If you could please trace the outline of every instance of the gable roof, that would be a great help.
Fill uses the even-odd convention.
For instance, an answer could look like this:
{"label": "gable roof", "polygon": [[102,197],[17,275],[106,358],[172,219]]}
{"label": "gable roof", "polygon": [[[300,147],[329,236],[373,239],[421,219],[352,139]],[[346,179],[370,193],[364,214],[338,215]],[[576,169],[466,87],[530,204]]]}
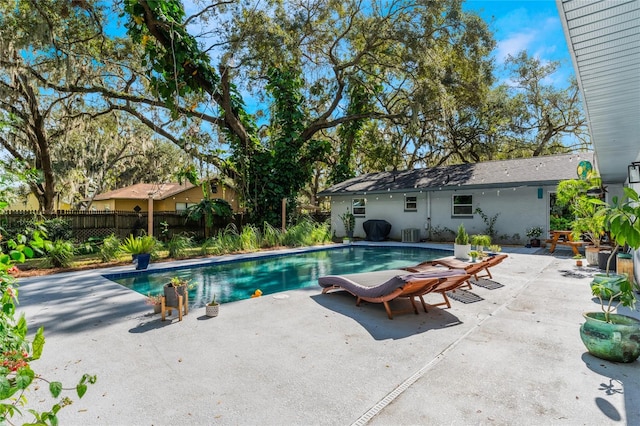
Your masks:
{"label": "gable roof", "polygon": [[151,194],[154,200],[162,200],[181,192],[185,191],[194,187],[194,185],[188,182],[183,184],[175,183],[149,184],[143,182],[126,187],[102,193],[95,196],[93,200],[98,201],[112,199],[133,199],[137,200],[144,199],[148,199]]}
{"label": "gable roof", "polygon": [[398,192],[417,190],[429,191],[465,188],[470,189],[495,188],[521,186],[531,186],[554,185],[561,180],[577,178],[577,167],[580,161],[586,160],[593,164],[593,152],[581,153],[484,162],[435,167],[392,172],[371,173],[359,176],[340,183],[320,192],[318,196],[327,196],[353,193]]}

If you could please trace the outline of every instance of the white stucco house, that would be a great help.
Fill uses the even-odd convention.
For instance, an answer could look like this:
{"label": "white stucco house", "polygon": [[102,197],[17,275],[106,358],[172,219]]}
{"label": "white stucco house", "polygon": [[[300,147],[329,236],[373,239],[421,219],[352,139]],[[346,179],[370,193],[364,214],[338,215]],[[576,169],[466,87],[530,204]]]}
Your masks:
{"label": "white stucco house", "polygon": [[[340,216],[348,210],[354,213],[356,220],[355,237],[366,238],[362,224],[369,219],[385,220],[392,225],[390,239],[405,241],[433,240],[452,241],[454,232],[462,222],[470,235],[487,233],[487,221],[497,216],[494,224],[495,236],[494,241],[498,243],[526,243],[526,229],[536,226],[544,228],[543,238],[547,237],[549,229],[550,204],[559,181],[578,178],[577,169],[580,162],[587,161],[595,168],[593,152],[571,154],[447,166],[400,171],[365,174],[334,185],[318,194],[331,199],[331,228],[339,238],[345,235],[344,227]],[[621,193],[622,185],[608,185],[604,182],[608,192],[607,197]]]}

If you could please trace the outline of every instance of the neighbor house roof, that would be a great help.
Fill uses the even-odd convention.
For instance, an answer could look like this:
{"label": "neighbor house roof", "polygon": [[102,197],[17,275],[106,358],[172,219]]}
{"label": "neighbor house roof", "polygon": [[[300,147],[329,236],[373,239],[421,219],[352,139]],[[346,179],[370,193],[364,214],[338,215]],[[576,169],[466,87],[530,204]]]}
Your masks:
{"label": "neighbor house roof", "polygon": [[462,187],[469,189],[476,188],[496,188],[505,187],[555,185],[561,180],[577,178],[577,166],[582,161],[588,161],[593,164],[593,152],[588,152],[581,153],[486,162],[389,172],[372,173],[359,176],[340,183],[320,192],[318,196],[325,196],[355,193],[396,192],[416,190],[432,191],[437,190],[456,189]]}
{"label": "neighbor house roof", "polygon": [[183,184],[175,183],[149,184],[145,183],[134,184],[134,185],[106,192],[98,195],[94,197],[94,201],[98,201],[112,199],[148,199],[151,194],[155,200],[162,200],[174,195],[195,187],[194,185],[188,182]]}

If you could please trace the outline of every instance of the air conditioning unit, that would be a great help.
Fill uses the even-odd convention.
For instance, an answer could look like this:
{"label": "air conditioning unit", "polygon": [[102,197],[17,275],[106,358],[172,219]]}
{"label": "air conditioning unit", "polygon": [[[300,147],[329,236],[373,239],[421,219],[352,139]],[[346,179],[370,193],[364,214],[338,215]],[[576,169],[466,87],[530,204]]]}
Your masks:
{"label": "air conditioning unit", "polygon": [[408,229],[403,229],[402,232],[402,242],[419,242],[420,240],[420,230],[415,228],[412,228]]}

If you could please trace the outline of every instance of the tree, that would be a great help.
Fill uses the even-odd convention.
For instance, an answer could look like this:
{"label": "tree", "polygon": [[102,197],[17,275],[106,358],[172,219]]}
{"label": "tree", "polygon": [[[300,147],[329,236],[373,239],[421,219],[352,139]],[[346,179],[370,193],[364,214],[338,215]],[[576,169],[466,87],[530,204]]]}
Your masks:
{"label": "tree", "polygon": [[[561,89],[545,82],[557,69],[559,64],[555,62],[544,63],[540,60],[529,56],[525,50],[516,56],[509,56],[504,65],[512,72],[513,85],[512,90],[515,103],[514,118],[512,126],[512,130],[516,137],[516,144],[509,149],[523,151],[532,156],[537,156],[554,153],[563,153],[576,149],[586,149],[589,145],[587,123],[579,99],[579,92],[576,80],[572,78],[567,88]],[[574,137],[570,145],[566,145],[566,136]]]}
{"label": "tree", "polygon": [[[234,175],[255,219],[263,217],[275,223],[277,197],[293,199],[302,186],[310,181],[314,162],[324,159],[325,147],[318,133],[350,123],[373,119],[392,120],[415,119],[436,96],[444,85],[456,90],[455,97],[470,99],[479,91],[468,91],[490,76],[490,62],[487,56],[494,43],[485,25],[477,16],[463,13],[457,0],[417,1],[408,6],[404,3],[369,3],[329,0],[248,3],[231,10],[225,2],[210,6],[190,17],[186,17],[180,1],[153,2],[142,0],[126,0],[124,9],[129,16],[128,31],[135,42],[144,45],[149,64],[148,73],[152,88],[175,112],[196,94],[220,110],[217,124],[226,135],[232,154],[226,171]],[[248,90],[267,89],[272,107],[271,124],[261,133],[245,109],[235,80]],[[209,28],[215,44],[204,48],[187,29],[199,20]],[[348,93],[357,89],[372,105],[365,108],[346,108]],[[217,69],[212,66],[210,54],[217,53]],[[346,154],[340,164],[349,164]],[[351,146],[345,153],[356,152]]]}
{"label": "tree", "polygon": [[[59,192],[73,187],[56,161],[61,159],[54,153],[74,151],[72,139],[88,128],[93,129],[95,138],[102,142],[109,141],[106,137],[114,128],[96,129],[97,119],[121,110],[189,154],[203,159],[219,167],[225,166],[219,151],[206,144],[208,140],[197,137],[201,124],[207,121],[215,123],[217,119],[200,112],[195,118],[193,108],[176,107],[176,112],[190,118],[188,126],[170,117],[171,113],[164,102],[150,95],[149,81],[141,70],[140,47],[129,39],[115,37],[106,32],[108,18],[113,20],[105,3],[94,0],[79,1],[57,0],[42,2],[32,0],[1,1],[0,8],[0,68],[4,71],[0,77],[0,145],[9,156],[40,170],[40,179],[30,182],[31,191],[38,197],[42,211],[52,211],[54,199]],[[96,158],[88,161],[96,164],[103,160],[106,166],[111,160]],[[156,153],[154,157],[161,158],[162,154]],[[153,179],[153,171],[147,178]]]}

